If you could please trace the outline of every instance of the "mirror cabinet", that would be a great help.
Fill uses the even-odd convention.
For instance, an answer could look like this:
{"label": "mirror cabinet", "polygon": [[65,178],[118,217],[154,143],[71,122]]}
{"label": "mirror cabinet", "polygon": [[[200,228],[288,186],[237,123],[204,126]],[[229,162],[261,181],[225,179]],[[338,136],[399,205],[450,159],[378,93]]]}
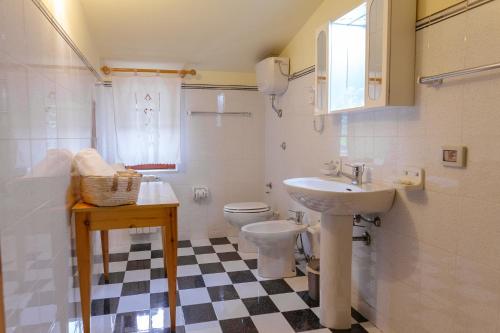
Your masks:
{"label": "mirror cabinet", "polygon": [[410,106],[414,104],[414,84],[416,0],[368,0],[339,18],[331,20],[319,28],[316,33],[315,114],[324,114],[393,106]]}

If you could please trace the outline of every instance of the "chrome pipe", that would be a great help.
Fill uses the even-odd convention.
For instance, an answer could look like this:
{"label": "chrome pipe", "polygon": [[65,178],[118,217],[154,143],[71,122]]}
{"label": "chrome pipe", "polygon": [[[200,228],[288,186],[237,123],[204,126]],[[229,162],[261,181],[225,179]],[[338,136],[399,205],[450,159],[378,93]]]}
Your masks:
{"label": "chrome pipe", "polygon": [[230,116],[242,116],[251,117],[253,113],[249,112],[226,112],[206,111],[188,111],[187,114],[190,115],[210,115],[225,116],[223,115]]}
{"label": "chrome pipe", "polygon": [[352,237],[352,241],[355,242],[357,241],[364,242],[368,247],[371,243],[371,237],[369,233],[367,232],[366,232],[362,235],[364,236],[354,236]]}
{"label": "chrome pipe", "polygon": [[357,225],[357,224],[363,221],[369,223],[373,224],[377,227],[380,227],[381,225],[381,218],[378,216],[372,217],[374,218],[369,218],[359,214],[355,215],[353,215],[353,223],[356,227]]}
{"label": "chrome pipe", "polygon": [[283,117],[282,116],[282,109],[278,109],[275,104],[276,95],[272,94],[274,95],[271,95],[271,104],[272,108],[276,113],[279,118]]}

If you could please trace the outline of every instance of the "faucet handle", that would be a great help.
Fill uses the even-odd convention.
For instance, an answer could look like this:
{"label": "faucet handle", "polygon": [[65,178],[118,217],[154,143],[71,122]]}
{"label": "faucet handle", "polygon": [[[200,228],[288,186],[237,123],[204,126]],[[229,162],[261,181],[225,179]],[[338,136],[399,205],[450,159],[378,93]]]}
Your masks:
{"label": "faucet handle", "polygon": [[346,163],[345,165],[352,168],[352,173],[350,176],[343,172],[343,176],[344,175],[351,179],[353,185],[361,185],[361,184],[363,180],[363,176],[365,169],[365,164],[363,163]]}
{"label": "faucet handle", "polygon": [[289,213],[294,213],[295,215],[294,221],[299,224],[301,224],[305,215],[305,212],[301,211],[289,210],[288,209]]}
{"label": "faucet handle", "polygon": [[354,173],[354,171],[358,172],[363,173],[365,169],[365,164],[363,163],[346,163],[345,165],[352,168]]}

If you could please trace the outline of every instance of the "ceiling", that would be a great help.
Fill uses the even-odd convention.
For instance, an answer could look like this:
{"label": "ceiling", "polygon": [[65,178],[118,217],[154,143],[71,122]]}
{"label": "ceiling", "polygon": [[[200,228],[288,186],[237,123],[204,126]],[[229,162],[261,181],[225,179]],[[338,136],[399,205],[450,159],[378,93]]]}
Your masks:
{"label": "ceiling", "polygon": [[246,72],[254,70],[255,63],[269,55],[277,55],[285,47],[323,0],[81,0],[86,13],[90,30],[103,60],[115,60],[145,62],[179,63],[205,70],[238,71]]}

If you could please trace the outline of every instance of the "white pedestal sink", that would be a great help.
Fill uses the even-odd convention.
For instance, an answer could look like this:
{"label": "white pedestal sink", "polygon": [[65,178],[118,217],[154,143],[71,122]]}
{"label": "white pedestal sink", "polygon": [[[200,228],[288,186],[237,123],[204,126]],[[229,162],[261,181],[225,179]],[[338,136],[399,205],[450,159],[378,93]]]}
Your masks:
{"label": "white pedestal sink", "polygon": [[285,180],[284,184],[288,193],[295,201],[312,210],[322,213],[321,222],[320,257],[321,266],[320,283],[320,323],[326,327],[336,329],[351,329],[351,281],[353,214],[370,214],[387,212],[393,204],[395,193],[394,188],[374,184],[354,185],[324,178],[310,177],[312,178],[297,178]]}

